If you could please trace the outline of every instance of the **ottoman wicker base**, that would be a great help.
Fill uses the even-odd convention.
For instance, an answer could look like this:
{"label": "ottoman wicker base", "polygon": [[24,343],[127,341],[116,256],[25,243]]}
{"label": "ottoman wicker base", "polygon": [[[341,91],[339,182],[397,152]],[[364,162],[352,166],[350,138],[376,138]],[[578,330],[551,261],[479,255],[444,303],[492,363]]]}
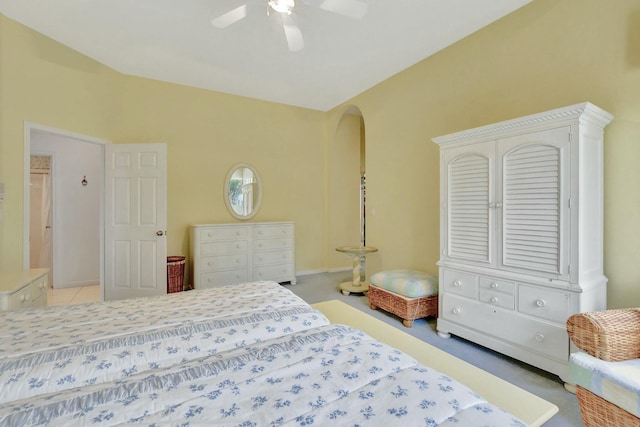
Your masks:
{"label": "ottoman wicker base", "polygon": [[576,386],[576,394],[578,399],[583,422],[586,427],[630,427],[640,425],[640,419],[627,411],[579,386]]}
{"label": "ottoman wicker base", "polygon": [[401,295],[378,287],[370,283],[368,294],[371,309],[375,310],[378,308],[396,315],[403,319],[403,325],[408,328],[412,327],[414,320],[431,316],[437,317],[438,313],[438,294],[423,297],[409,298]]}

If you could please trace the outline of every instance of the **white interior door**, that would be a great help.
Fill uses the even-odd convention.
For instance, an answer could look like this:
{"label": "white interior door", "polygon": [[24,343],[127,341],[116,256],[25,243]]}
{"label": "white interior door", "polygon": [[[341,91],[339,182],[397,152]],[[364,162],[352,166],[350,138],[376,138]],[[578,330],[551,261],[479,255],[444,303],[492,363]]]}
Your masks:
{"label": "white interior door", "polygon": [[166,294],[166,167],[167,163],[166,144],[160,143],[146,143],[142,144],[106,144],[105,150],[105,300]]}

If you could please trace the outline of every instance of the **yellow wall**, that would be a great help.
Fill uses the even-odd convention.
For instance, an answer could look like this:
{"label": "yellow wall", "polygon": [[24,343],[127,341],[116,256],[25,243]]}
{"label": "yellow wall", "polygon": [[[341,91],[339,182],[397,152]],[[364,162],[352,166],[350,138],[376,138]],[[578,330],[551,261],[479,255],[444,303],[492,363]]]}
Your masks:
{"label": "yellow wall", "polygon": [[[590,101],[615,115],[615,120],[605,129],[605,216],[604,239],[605,274],[609,277],[608,300],[611,307],[640,306],[640,192],[640,167],[640,4],[639,0],[536,0],[527,6],[386,81],[349,101],[362,109],[367,131],[367,168],[369,206],[378,212],[368,220],[368,243],[380,247],[379,257],[370,259],[370,270],[393,267],[418,267],[435,273],[437,269],[439,228],[438,223],[438,149],[430,138],[456,131],[586,101]],[[338,108],[330,113],[335,117],[341,113]]]}
{"label": "yellow wall", "polygon": [[0,135],[0,181],[5,183],[6,194],[3,206],[4,217],[0,225],[0,269],[22,268],[23,179],[23,161],[24,121],[30,121],[97,137],[108,138],[115,124],[113,113],[119,109],[122,76],[94,61],[44,37],[5,17],[0,14],[0,105],[2,112]]}
{"label": "yellow wall", "polygon": [[327,145],[327,157],[330,168],[327,172],[327,194],[328,204],[327,208],[328,224],[328,263],[330,267],[349,265],[353,260],[344,254],[334,251],[337,246],[358,245],[360,241],[360,172],[361,123],[362,119],[359,115],[343,114],[334,132]]}
{"label": "yellow wall", "polygon": [[0,16],[0,104],[4,108],[0,116],[0,179],[7,183],[4,221],[0,223],[0,268],[22,264],[22,139],[24,119],[118,142],[167,141],[169,152],[169,252],[187,253],[186,225],[193,222],[231,221],[221,200],[222,181],[231,164],[242,160],[253,164],[261,174],[266,189],[262,208],[254,221],[296,220],[299,271],[349,266],[349,260],[335,256],[333,241],[326,236],[339,195],[330,192],[329,177],[338,165],[330,146],[340,138],[340,122],[347,105],[355,105],[361,110],[365,125],[368,200],[367,243],[381,248],[379,252],[368,256],[368,273],[385,268],[412,267],[435,273],[437,269],[439,230],[439,184],[438,147],[430,141],[435,136],[588,100],[616,115],[605,136],[605,273],[609,278],[609,306],[640,306],[640,238],[640,205],[638,160],[640,152],[640,3],[636,0],[538,0],[326,113],[284,106],[121,75]]}
{"label": "yellow wall", "polygon": [[168,146],[168,251],[173,254],[189,254],[188,224],[237,222],[228,212],[223,199],[223,183],[231,166],[242,161],[251,165],[260,173],[263,190],[262,205],[252,222],[273,221],[295,221],[296,230],[296,258],[298,270],[320,269],[325,266],[323,244],[326,231],[324,221],[324,165],[325,113],[202,90],[135,77],[126,77],[124,87],[125,93],[118,126],[113,133],[114,142],[165,142]]}

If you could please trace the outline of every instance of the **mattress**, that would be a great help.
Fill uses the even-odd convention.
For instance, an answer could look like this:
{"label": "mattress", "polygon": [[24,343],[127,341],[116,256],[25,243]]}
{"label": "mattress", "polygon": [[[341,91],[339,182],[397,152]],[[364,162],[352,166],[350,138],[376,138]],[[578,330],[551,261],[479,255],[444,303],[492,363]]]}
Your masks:
{"label": "mattress", "polygon": [[326,317],[286,289],[274,282],[257,282],[199,291],[190,291],[161,297],[3,313],[0,378],[1,384],[0,425],[28,426],[33,425],[192,425],[259,426],[282,425],[407,425],[524,426],[520,420],[492,405],[464,385],[356,329],[343,325],[331,325]]}

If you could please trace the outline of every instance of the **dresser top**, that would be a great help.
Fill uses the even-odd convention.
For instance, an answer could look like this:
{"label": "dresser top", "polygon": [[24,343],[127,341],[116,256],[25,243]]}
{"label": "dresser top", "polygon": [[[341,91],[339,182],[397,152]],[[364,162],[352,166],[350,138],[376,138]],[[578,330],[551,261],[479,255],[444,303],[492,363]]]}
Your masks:
{"label": "dresser top", "polygon": [[253,222],[231,223],[221,223],[199,224],[192,224],[191,227],[201,227],[222,226],[257,226],[280,225],[290,225],[294,223],[290,221],[282,221],[280,222]]}
{"label": "dresser top", "polygon": [[48,273],[49,269],[44,268],[38,269],[21,270],[11,271],[0,271],[0,294],[12,293]]}

